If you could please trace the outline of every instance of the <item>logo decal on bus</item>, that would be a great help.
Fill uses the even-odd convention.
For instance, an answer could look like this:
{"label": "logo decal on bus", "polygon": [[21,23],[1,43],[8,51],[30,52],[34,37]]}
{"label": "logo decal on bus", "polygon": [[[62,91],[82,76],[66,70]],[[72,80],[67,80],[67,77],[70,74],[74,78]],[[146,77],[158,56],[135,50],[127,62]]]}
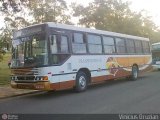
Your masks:
{"label": "logo decal on bus", "polygon": [[116,60],[115,58],[112,57],[108,58],[108,59],[106,63],[106,67],[108,71],[109,70],[110,75],[111,75],[115,76],[118,71],[118,69],[116,69],[120,66],[119,65]]}

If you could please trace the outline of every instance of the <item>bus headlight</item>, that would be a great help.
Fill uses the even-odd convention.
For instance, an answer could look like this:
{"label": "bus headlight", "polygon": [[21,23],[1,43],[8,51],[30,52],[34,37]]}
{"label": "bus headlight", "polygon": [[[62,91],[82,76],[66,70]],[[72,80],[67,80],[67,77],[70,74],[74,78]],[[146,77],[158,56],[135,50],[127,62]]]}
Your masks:
{"label": "bus headlight", "polygon": [[48,76],[43,76],[43,80],[48,80]]}
{"label": "bus headlight", "polygon": [[48,76],[37,76],[36,79],[37,81],[41,81],[46,80],[44,81],[48,80]]}

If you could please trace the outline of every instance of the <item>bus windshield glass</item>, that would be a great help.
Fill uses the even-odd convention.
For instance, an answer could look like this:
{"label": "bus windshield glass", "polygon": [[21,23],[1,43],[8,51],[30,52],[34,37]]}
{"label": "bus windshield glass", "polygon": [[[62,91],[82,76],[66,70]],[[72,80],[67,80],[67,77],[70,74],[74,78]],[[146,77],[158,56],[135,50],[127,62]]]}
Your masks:
{"label": "bus windshield glass", "polygon": [[160,57],[160,43],[155,43],[153,44],[152,45],[152,54],[153,64],[157,64],[158,63],[159,65]]}
{"label": "bus windshield glass", "polygon": [[47,65],[47,44],[45,39],[45,35],[41,34],[37,34],[35,35],[29,36],[13,40],[12,42],[13,48],[12,61],[11,66],[14,67],[24,67],[22,66],[29,67],[34,67],[38,66]]}
{"label": "bus windshield glass", "polygon": [[160,50],[160,43],[158,44],[156,44],[152,45],[152,50]]}

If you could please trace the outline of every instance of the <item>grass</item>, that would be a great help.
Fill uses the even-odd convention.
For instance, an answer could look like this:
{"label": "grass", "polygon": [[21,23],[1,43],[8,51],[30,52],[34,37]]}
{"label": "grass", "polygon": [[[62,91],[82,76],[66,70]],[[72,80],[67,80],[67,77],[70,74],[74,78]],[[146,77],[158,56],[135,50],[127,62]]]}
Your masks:
{"label": "grass", "polygon": [[10,53],[6,53],[3,57],[3,59],[0,63],[0,86],[5,85],[9,85],[10,81],[10,70],[8,66],[8,62],[10,58]]}

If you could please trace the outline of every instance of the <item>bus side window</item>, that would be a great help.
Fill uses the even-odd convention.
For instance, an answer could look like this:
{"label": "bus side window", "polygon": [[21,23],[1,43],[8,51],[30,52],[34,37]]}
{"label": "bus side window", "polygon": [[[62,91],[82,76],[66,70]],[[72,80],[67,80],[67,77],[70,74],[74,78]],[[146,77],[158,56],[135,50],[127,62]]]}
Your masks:
{"label": "bus side window", "polygon": [[69,55],[69,50],[68,41],[68,37],[65,35],[52,35],[52,37],[51,35],[49,39],[50,41],[50,47],[51,53],[50,60],[51,64],[60,64],[64,61],[66,60]]}
{"label": "bus side window", "polygon": [[101,54],[102,52],[102,45],[101,36],[92,34],[88,34],[87,37],[88,43],[88,47],[89,53],[96,54]]}
{"label": "bus side window", "polygon": [[51,35],[49,38],[50,44],[51,56],[51,60],[52,64],[58,64],[58,63],[59,59],[58,61],[57,51],[58,53],[57,39],[58,39],[57,35]]}
{"label": "bus side window", "polygon": [[116,38],[116,45],[117,53],[124,54],[122,53],[126,53],[126,51],[125,40],[122,38]]}
{"label": "bus side window", "polygon": [[84,39],[84,35],[81,33],[73,33],[72,47],[73,53],[86,53],[86,44]]}
{"label": "bus side window", "polygon": [[142,42],[139,40],[135,40],[135,47],[136,53],[141,54],[143,53],[142,46]]}
{"label": "bus side window", "polygon": [[69,51],[68,44],[68,40],[67,36],[62,35],[61,37],[60,48],[60,52],[63,53],[68,53]]}
{"label": "bus side window", "polygon": [[108,54],[112,54],[115,53],[115,49],[114,38],[113,37],[109,37],[103,36],[103,40],[104,52]]}
{"label": "bus side window", "polygon": [[146,54],[150,53],[150,49],[149,42],[147,41],[143,41],[142,44],[143,48],[143,52]]}
{"label": "bus side window", "polygon": [[134,54],[135,52],[135,47],[134,40],[130,39],[127,39],[126,42],[127,52],[130,54]]}

